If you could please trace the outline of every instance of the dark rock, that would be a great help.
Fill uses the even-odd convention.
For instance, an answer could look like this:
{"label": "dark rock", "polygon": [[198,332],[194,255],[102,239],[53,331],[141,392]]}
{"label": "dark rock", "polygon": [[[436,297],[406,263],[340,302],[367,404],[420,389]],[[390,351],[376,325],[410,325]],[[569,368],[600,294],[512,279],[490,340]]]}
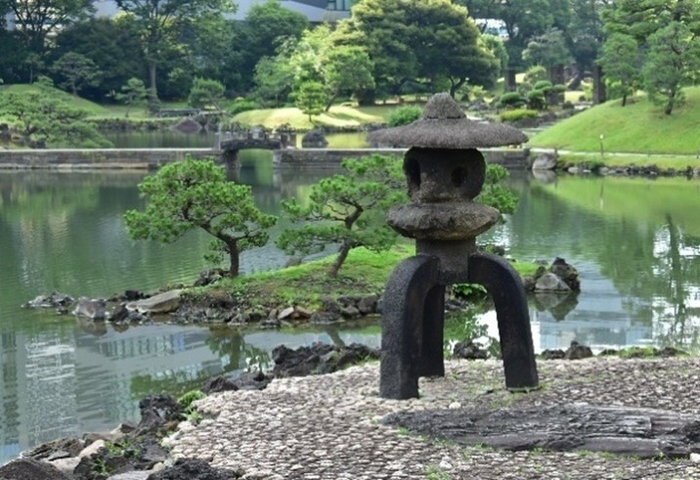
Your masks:
{"label": "dark rock", "polygon": [[563,282],[567,284],[572,291],[580,291],[580,281],[578,273],[576,269],[565,261],[564,259],[558,257],[551,263],[550,272],[558,276]]}
{"label": "dark rock", "polygon": [[543,351],[542,351],[541,355],[543,359],[548,360],[552,360],[561,359],[565,358],[566,353],[563,350],[559,349],[548,349]]}
{"label": "dark rock", "polygon": [[0,479],[5,480],[71,480],[71,477],[63,473],[52,465],[29,458],[22,458],[6,464],[0,467]]}
{"label": "dark rock", "polygon": [[202,391],[207,394],[218,392],[227,391],[234,391],[238,390],[238,386],[234,382],[234,381],[226,377],[222,376],[218,376],[207,380],[202,386]]}
{"label": "dark rock", "polygon": [[261,371],[257,371],[255,372],[245,373],[233,381],[239,390],[264,390],[272,380],[272,377],[266,375]]}
{"label": "dark rock", "polygon": [[141,299],[146,298],[146,295],[144,293],[137,290],[126,290],[123,296],[123,299],[128,302],[129,301],[133,301]]}
{"label": "dark rock", "polygon": [[341,316],[341,304],[337,301],[329,297],[323,297],[322,300],[322,304],[321,311],[337,317]]}
{"label": "dark rock", "polygon": [[313,129],[303,135],[301,144],[303,148],[325,148],[329,145],[324,132],[322,129]]}
{"label": "dark rock", "polygon": [[277,328],[281,327],[282,323],[280,319],[276,318],[269,318],[259,323],[260,327],[264,329],[268,329]]}
{"label": "dark rock", "polygon": [[143,398],[139,403],[141,419],[137,427],[137,432],[142,433],[157,430],[164,426],[166,422],[177,421],[183,418],[183,411],[182,407],[175,398],[169,395],[153,395]]}
{"label": "dark rock", "polygon": [[122,303],[118,305],[107,319],[110,323],[119,324],[142,324],[150,322],[152,320],[148,315],[140,313],[136,311],[132,311],[127,308],[126,303]]}
{"label": "dark rock", "polygon": [[569,360],[576,360],[580,359],[589,358],[593,356],[593,354],[591,350],[588,346],[582,345],[575,341],[572,341],[569,348],[565,351],[565,358]]}
{"label": "dark rock", "polygon": [[104,320],[106,317],[106,302],[101,299],[91,299],[84,297],[80,297],[73,313],[74,315],[95,320]]}
{"label": "dark rock", "polygon": [[354,364],[367,359],[379,359],[379,352],[359,344],[339,347],[317,342],[308,347],[304,346],[294,350],[282,345],[272,350],[272,360],[276,363],[271,374],[275,377],[305,376],[315,374],[331,373],[350,364]]}
{"label": "dark rock", "polygon": [[442,439],[462,445],[481,445],[513,451],[531,450],[607,452],[612,454],[633,455],[642,458],[665,458],[687,457],[693,452],[700,450],[700,416],[656,409],[619,406],[595,406],[584,404],[565,404],[517,409],[480,410],[458,409],[394,413],[385,418],[384,423],[435,439]]}
{"label": "dark rock", "polygon": [[357,307],[362,315],[367,315],[372,314],[376,312],[377,304],[379,299],[378,295],[373,294],[361,298],[357,303]]}
{"label": "dark rock", "polygon": [[320,312],[313,312],[310,318],[309,317],[309,322],[313,324],[326,325],[336,323],[340,320],[340,315],[322,311]]}
{"label": "dark rock", "polygon": [[342,307],[341,310],[341,315],[342,317],[347,319],[358,318],[362,315],[358,308],[352,305],[347,305],[349,306]]}
{"label": "dark rock", "polygon": [[194,282],[194,286],[203,286],[210,285],[217,282],[226,276],[226,272],[222,269],[214,268],[216,269],[211,269],[201,272],[199,278]]}
{"label": "dark rock", "polygon": [[470,340],[466,340],[456,344],[453,349],[453,356],[457,358],[470,359],[472,360],[477,359],[488,359],[488,352],[476,345]]}
{"label": "dark rock", "polygon": [[69,295],[56,292],[53,292],[48,295],[40,295],[22,306],[26,308],[51,308],[66,307],[72,304],[74,301],[73,297],[69,296]]}
{"label": "dark rock", "polygon": [[668,346],[658,351],[658,356],[663,357],[673,357],[681,355],[688,355],[685,351],[677,349],[673,347],[668,347]]}
{"label": "dark rock", "polygon": [[214,468],[203,460],[186,458],[182,458],[177,460],[173,466],[150,475],[147,480],[228,480],[240,478],[243,473],[230,470],[218,469]]}
{"label": "dark rock", "polygon": [[77,456],[81,452],[85,445],[85,441],[77,438],[63,438],[44,443],[37,446],[24,453],[23,457],[30,458],[37,460],[44,460],[49,461],[54,459]]}

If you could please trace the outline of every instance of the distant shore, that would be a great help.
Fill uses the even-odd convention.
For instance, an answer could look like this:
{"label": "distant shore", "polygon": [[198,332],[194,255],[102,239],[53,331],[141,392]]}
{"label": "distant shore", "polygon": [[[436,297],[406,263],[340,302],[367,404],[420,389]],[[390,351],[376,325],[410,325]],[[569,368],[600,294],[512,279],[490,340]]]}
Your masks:
{"label": "distant shore", "polygon": [[153,170],[164,164],[182,160],[188,155],[195,158],[221,157],[221,151],[208,148],[133,148],[131,149],[34,149],[0,150],[0,169],[7,170],[48,169],[76,170],[83,169],[110,169],[121,170],[126,169]]}

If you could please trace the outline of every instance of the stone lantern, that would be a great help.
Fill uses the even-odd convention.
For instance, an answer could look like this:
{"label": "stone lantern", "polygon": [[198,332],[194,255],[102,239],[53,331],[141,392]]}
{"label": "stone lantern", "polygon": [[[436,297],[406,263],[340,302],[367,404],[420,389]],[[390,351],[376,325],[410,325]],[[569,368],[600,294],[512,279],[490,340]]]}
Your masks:
{"label": "stone lantern", "polygon": [[485,160],[478,148],[523,144],[528,137],[513,127],[503,124],[486,124],[470,121],[449,94],[437,94],[429,100],[420,119],[408,125],[376,131],[368,136],[369,142],[408,148],[403,164],[411,203],[392,208],[388,216],[387,223],[399,233],[416,241],[416,255],[400,263],[393,272],[385,290],[382,326],[382,355],[380,373],[380,396],[399,400],[418,396],[418,377],[423,376],[444,376],[443,337],[445,290],[448,284],[474,283],[483,284],[493,297],[497,314],[506,381],[508,389],[524,390],[538,388],[538,380],[525,292],[517,272],[502,258],[476,252],[475,238],[498,222],[500,214],[496,209],[472,201],[481,191],[485,178]]}

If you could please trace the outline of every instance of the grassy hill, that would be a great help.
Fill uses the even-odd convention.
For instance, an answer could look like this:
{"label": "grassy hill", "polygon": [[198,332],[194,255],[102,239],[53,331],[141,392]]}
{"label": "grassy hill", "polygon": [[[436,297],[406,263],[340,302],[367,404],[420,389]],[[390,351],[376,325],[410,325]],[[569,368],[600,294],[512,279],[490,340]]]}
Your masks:
{"label": "grassy hill", "polygon": [[308,116],[302,113],[299,109],[292,107],[273,109],[260,109],[242,112],[234,116],[233,120],[244,125],[262,125],[269,128],[273,128],[285,124],[289,124],[295,128],[305,130],[313,128],[315,124],[333,126],[337,127],[356,126],[369,123],[379,123],[384,122],[383,116],[376,114],[380,111],[376,107],[372,110],[365,111],[351,107],[341,106],[333,106],[329,111],[313,117],[314,123],[310,122]]}
{"label": "grassy hill", "polygon": [[670,116],[664,115],[661,107],[656,106],[644,96],[637,96],[625,107],[620,107],[620,100],[613,100],[580,113],[537,134],[530,140],[529,145],[533,147],[543,147],[584,152],[600,152],[602,135],[604,152],[624,152],[646,154],[663,154],[694,155],[700,151],[700,141],[697,136],[700,129],[700,87],[685,88],[686,102],[684,106],[676,108]]}

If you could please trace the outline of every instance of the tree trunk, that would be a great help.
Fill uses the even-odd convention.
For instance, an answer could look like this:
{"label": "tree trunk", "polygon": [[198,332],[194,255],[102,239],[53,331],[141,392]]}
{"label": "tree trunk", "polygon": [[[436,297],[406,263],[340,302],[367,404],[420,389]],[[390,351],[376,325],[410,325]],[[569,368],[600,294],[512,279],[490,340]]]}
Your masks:
{"label": "tree trunk", "polygon": [[346,242],[343,242],[338,253],[338,255],[332,265],[327,274],[331,277],[336,277],[339,270],[347,258],[350,248],[350,244]]}
{"label": "tree trunk", "polygon": [[237,245],[237,239],[230,240],[230,239],[225,241],[227,248],[229,256],[230,261],[229,270],[229,276],[233,278],[239,275],[240,252]]}
{"label": "tree trunk", "polygon": [[672,111],[674,107],[676,93],[676,89],[672,89],[669,93],[668,96],[668,100],[665,106],[664,111],[665,115],[671,115]]}
{"label": "tree trunk", "polygon": [[325,109],[325,112],[329,112],[329,111],[332,106],[334,102],[337,97],[337,95],[331,95]]}
{"label": "tree trunk", "polygon": [[622,96],[622,101],[621,106],[624,107],[626,106],[627,96],[626,92],[625,94],[624,92]]}
{"label": "tree trunk", "polygon": [[157,65],[155,61],[151,61],[149,65],[150,89],[152,98],[156,99],[158,98],[157,85]]}

